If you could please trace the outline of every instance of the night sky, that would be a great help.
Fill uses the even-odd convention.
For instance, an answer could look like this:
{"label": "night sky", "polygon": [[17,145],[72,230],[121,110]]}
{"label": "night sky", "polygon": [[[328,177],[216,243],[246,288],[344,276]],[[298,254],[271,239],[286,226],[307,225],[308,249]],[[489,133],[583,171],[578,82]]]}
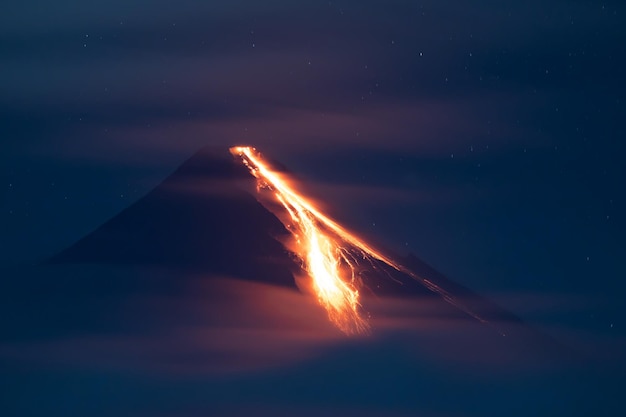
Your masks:
{"label": "night sky", "polygon": [[[626,81],[626,5],[619,1],[331,1],[130,1],[52,2],[27,0],[4,5],[0,18],[0,350],[0,414],[8,416],[164,416],[256,415],[463,416],[618,415],[624,412],[626,332],[625,195]],[[154,281],[137,278],[139,272],[105,264],[54,268],[39,265],[139,200],[203,147],[223,148],[248,143],[286,166],[327,212],[354,231],[399,254],[414,253],[454,281],[481,294],[584,357],[573,365],[529,365],[522,359],[504,365],[434,354],[457,342],[458,327],[430,324],[424,343],[436,344],[416,356],[414,335],[396,334],[362,342],[336,335],[323,324],[313,322],[315,344],[282,335],[259,343],[266,354],[275,352],[282,360],[242,360],[221,370],[221,359],[202,352],[203,336],[176,327],[202,308],[223,312],[230,306],[187,297],[198,280],[184,279],[169,271],[156,271]],[[265,291],[269,300],[282,300],[304,315],[316,309],[282,290],[245,288],[244,300]],[[170,355],[184,357],[184,366],[156,366]],[[282,314],[268,314],[277,327],[285,323]],[[165,327],[178,336],[154,337]],[[211,325],[228,327],[229,319]]]}

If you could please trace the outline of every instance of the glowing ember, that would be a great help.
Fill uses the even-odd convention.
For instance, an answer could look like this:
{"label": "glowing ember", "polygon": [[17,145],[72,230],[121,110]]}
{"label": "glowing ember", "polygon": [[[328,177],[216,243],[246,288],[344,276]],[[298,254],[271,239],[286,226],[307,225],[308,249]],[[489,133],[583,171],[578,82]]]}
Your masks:
{"label": "glowing ember", "polygon": [[356,259],[353,254],[355,250],[364,260],[379,260],[419,281],[426,287],[480,321],[484,320],[455,301],[450,294],[430,281],[418,276],[362,241],[319,211],[304,197],[295,191],[279,173],[275,172],[253,147],[232,147],[231,153],[240,158],[259,182],[259,186],[271,190],[290,216],[290,222],[284,225],[295,236],[296,244],[295,253],[302,260],[304,268],[312,278],[314,289],[321,305],[327,310],[330,320],[347,334],[364,333],[369,330],[369,325],[360,312],[358,283],[355,277],[355,269]]}

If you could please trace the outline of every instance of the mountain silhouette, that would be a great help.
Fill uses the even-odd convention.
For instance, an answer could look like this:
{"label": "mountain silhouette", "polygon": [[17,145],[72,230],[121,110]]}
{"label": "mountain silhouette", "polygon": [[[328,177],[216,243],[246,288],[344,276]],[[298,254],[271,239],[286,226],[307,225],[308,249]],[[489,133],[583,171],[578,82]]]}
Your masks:
{"label": "mountain silhouette", "polygon": [[71,246],[51,258],[49,264],[108,264],[152,266],[191,272],[230,276],[245,279],[260,277],[266,282],[284,286],[294,286],[292,271],[298,266],[276,238],[289,234],[283,225],[253,197],[254,179],[244,166],[235,162],[227,149],[205,148],[195,154],[153,190],[126,209]]}
{"label": "mountain silhouette", "polygon": [[[48,262],[54,264],[91,264],[151,266],[186,272],[232,277],[288,287],[297,288],[293,275],[302,275],[300,261],[281,244],[290,234],[276,216],[257,200],[256,181],[247,168],[233,158],[228,149],[204,148],[192,156],[160,184],[146,195],[73,245],[52,257]],[[364,262],[356,271],[363,285],[362,294],[366,297],[394,296],[399,297],[425,297],[441,301],[442,308],[452,316],[468,318],[468,310],[488,321],[521,322],[516,316],[451,280],[414,255],[394,257],[416,276],[427,280],[462,302],[467,309],[458,309],[443,301],[440,295],[428,289],[423,282],[380,261]]]}

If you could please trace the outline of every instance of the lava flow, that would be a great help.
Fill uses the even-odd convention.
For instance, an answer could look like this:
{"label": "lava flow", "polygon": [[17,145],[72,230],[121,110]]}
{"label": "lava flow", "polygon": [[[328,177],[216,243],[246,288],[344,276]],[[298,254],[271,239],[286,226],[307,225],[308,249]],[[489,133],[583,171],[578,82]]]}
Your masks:
{"label": "lava flow", "polygon": [[355,267],[358,260],[355,251],[360,258],[371,261],[379,260],[419,281],[427,288],[443,297],[447,301],[483,322],[482,318],[457,303],[450,294],[427,279],[421,278],[359,239],[315,208],[313,204],[292,188],[286,180],[270,166],[254,148],[238,146],[229,149],[233,155],[240,158],[244,164],[257,179],[260,187],[268,189],[273,192],[275,197],[286,210],[290,217],[290,222],[285,225],[295,238],[296,244],[295,253],[300,258],[307,273],[311,276],[314,289],[321,305],[327,310],[330,320],[346,334],[367,333],[370,325],[362,316],[359,301],[359,283],[356,277]]}
{"label": "lava flow", "polygon": [[[304,268],[313,280],[313,286],[321,305],[327,310],[330,320],[345,333],[350,334],[367,332],[369,328],[367,321],[361,316],[359,301],[359,292],[354,277],[353,260],[344,248],[346,239],[339,232],[345,233],[341,228],[314,208],[307,200],[290,187],[288,183],[275,172],[270,167],[252,147],[232,147],[231,152],[235,155],[241,157],[243,162],[258,180],[260,186],[269,188],[289,214],[291,222],[285,225],[294,236],[296,241],[296,255],[301,259]],[[347,265],[352,271],[350,280],[341,277],[342,265]]]}

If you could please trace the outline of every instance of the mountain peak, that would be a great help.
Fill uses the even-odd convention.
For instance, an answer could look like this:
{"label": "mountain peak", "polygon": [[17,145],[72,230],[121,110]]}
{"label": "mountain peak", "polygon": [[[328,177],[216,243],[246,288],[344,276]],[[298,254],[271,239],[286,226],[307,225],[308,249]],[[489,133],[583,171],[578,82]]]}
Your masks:
{"label": "mountain peak", "polygon": [[291,272],[296,266],[289,254],[277,239],[288,234],[282,223],[256,200],[250,191],[255,185],[254,179],[243,165],[235,162],[226,148],[206,147],[195,153],[159,185],[146,195],[73,245],[51,258],[49,263],[78,263],[136,265],[153,266],[211,274],[227,275],[244,279],[254,279],[262,276],[264,281],[287,286],[295,286]]}

